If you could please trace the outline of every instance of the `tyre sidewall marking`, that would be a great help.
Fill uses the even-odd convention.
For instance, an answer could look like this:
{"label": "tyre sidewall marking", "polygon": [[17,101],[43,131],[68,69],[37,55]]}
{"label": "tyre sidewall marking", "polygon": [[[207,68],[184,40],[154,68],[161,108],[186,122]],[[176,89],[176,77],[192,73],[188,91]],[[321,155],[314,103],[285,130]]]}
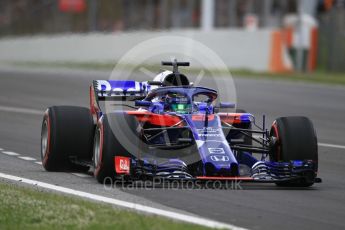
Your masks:
{"label": "tyre sidewall marking", "polygon": [[98,175],[102,167],[103,161],[102,162],[103,158],[102,156],[103,154],[103,136],[104,132],[103,123],[99,121],[97,127],[98,125],[99,131],[99,155],[98,164],[95,170],[95,176],[99,176]]}
{"label": "tyre sidewall marking", "polygon": [[275,154],[277,155],[277,161],[281,160],[281,141],[279,135],[277,123],[275,120],[272,125],[272,127],[276,136],[277,139],[276,142],[277,143],[279,144],[277,145],[275,150],[276,150]]}
{"label": "tyre sidewall marking", "polygon": [[45,113],[44,118],[47,122],[47,144],[46,151],[44,155],[43,161],[43,165],[46,165],[49,157],[50,152],[50,148],[51,132],[51,128],[49,113],[49,109],[47,109]]}

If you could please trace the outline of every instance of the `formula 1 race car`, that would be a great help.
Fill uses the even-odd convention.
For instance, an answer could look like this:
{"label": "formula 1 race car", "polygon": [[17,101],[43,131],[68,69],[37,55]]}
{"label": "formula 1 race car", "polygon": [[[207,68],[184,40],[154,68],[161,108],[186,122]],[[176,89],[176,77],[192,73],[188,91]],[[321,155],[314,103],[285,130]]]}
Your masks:
{"label": "formula 1 race car", "polygon": [[90,87],[90,109],[72,106],[53,106],[48,108],[44,114],[41,137],[41,152],[43,167],[48,171],[58,171],[71,170],[92,171],[97,180],[102,184],[106,178],[118,179],[139,180],[151,178],[164,178],[174,180],[190,180],[207,181],[211,180],[274,183],[280,186],[295,186],[306,187],[322,181],[317,177],[318,159],[317,137],[311,121],[305,117],[282,117],[275,120],[269,130],[265,128],[265,118],[261,127],[256,123],[253,115],[242,110],[236,109],[234,104],[226,102],[217,102],[217,91],[209,88],[193,86],[186,76],[178,71],[178,66],[189,66],[188,62],[175,62],[162,62],[163,65],[173,66],[173,71],[165,71],[156,76],[153,81],[144,82],[111,80],[95,80]]}

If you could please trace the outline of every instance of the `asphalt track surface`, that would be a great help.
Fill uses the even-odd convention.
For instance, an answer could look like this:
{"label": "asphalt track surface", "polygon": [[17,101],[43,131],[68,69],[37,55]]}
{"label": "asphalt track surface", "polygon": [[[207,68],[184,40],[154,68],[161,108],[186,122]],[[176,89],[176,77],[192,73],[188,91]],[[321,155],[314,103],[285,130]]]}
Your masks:
{"label": "asphalt track surface", "polygon": [[[67,173],[57,173],[45,172],[42,166],[35,162],[40,161],[40,130],[43,111],[50,105],[73,105],[88,106],[88,87],[92,79],[108,79],[109,72],[53,70],[35,71],[0,68],[0,172],[36,180],[106,196],[184,213],[189,213],[242,227],[253,229],[345,229],[345,148],[319,146],[319,176],[323,179],[323,183],[317,184],[310,188],[304,189],[279,188],[274,185],[257,185],[242,184],[243,190],[199,189],[127,189],[115,188],[107,190],[90,176]],[[341,87],[263,80],[235,79],[239,107],[251,112],[256,115],[266,114],[269,125],[276,117],[291,115],[304,115],[309,117],[314,123],[318,136],[319,142],[343,146],[345,145],[345,125],[344,121],[345,107],[345,88]]]}

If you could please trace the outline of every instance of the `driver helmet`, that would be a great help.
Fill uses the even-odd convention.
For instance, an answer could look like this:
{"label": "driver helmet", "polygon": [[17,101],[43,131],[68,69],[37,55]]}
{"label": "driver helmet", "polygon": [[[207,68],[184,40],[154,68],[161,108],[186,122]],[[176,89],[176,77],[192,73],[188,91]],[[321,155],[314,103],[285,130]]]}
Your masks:
{"label": "driver helmet", "polygon": [[173,73],[172,71],[166,70],[160,73],[154,77],[153,81],[163,82],[166,77],[167,76]]}
{"label": "driver helmet", "polygon": [[189,113],[191,109],[191,106],[188,99],[185,95],[183,95],[176,93],[170,93],[172,94],[167,94],[165,98],[165,109],[171,112],[182,113]]}

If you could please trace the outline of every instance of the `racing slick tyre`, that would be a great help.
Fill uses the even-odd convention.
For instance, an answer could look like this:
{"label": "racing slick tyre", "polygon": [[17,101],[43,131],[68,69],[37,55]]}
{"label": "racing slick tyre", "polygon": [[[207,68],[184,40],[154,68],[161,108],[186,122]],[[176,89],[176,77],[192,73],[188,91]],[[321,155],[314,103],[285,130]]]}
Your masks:
{"label": "racing slick tyre", "polygon": [[138,139],[137,131],[138,123],[135,116],[131,116],[125,113],[110,113],[104,115],[99,121],[96,128],[94,138],[93,157],[94,169],[95,167],[94,175],[99,183],[108,183],[113,182],[116,178],[115,163],[114,156],[128,157],[132,157],[124,141],[120,141],[113,133],[121,130],[121,140],[125,138],[135,145],[137,139]]}
{"label": "racing slick tyre", "polygon": [[71,162],[71,158],[80,159],[91,159],[92,157],[93,136],[94,128],[93,119],[89,109],[83,107],[69,106],[54,106],[48,108],[45,113],[42,124],[41,137],[41,158],[43,167],[48,171],[58,171],[69,170],[86,171],[90,168],[86,166],[77,165]]}
{"label": "racing slick tyre", "polygon": [[315,130],[311,121],[305,117],[294,116],[290,117],[282,117],[275,120],[271,128],[270,133],[270,138],[274,139],[274,143],[271,148],[270,155],[270,160],[278,162],[278,161],[287,162],[294,160],[311,160],[316,163],[315,173],[312,175],[310,175],[311,180],[302,180],[290,182],[283,182],[275,183],[279,186],[288,186],[307,187],[311,186],[315,182],[312,182],[316,175],[318,158],[318,154],[317,139]]}

